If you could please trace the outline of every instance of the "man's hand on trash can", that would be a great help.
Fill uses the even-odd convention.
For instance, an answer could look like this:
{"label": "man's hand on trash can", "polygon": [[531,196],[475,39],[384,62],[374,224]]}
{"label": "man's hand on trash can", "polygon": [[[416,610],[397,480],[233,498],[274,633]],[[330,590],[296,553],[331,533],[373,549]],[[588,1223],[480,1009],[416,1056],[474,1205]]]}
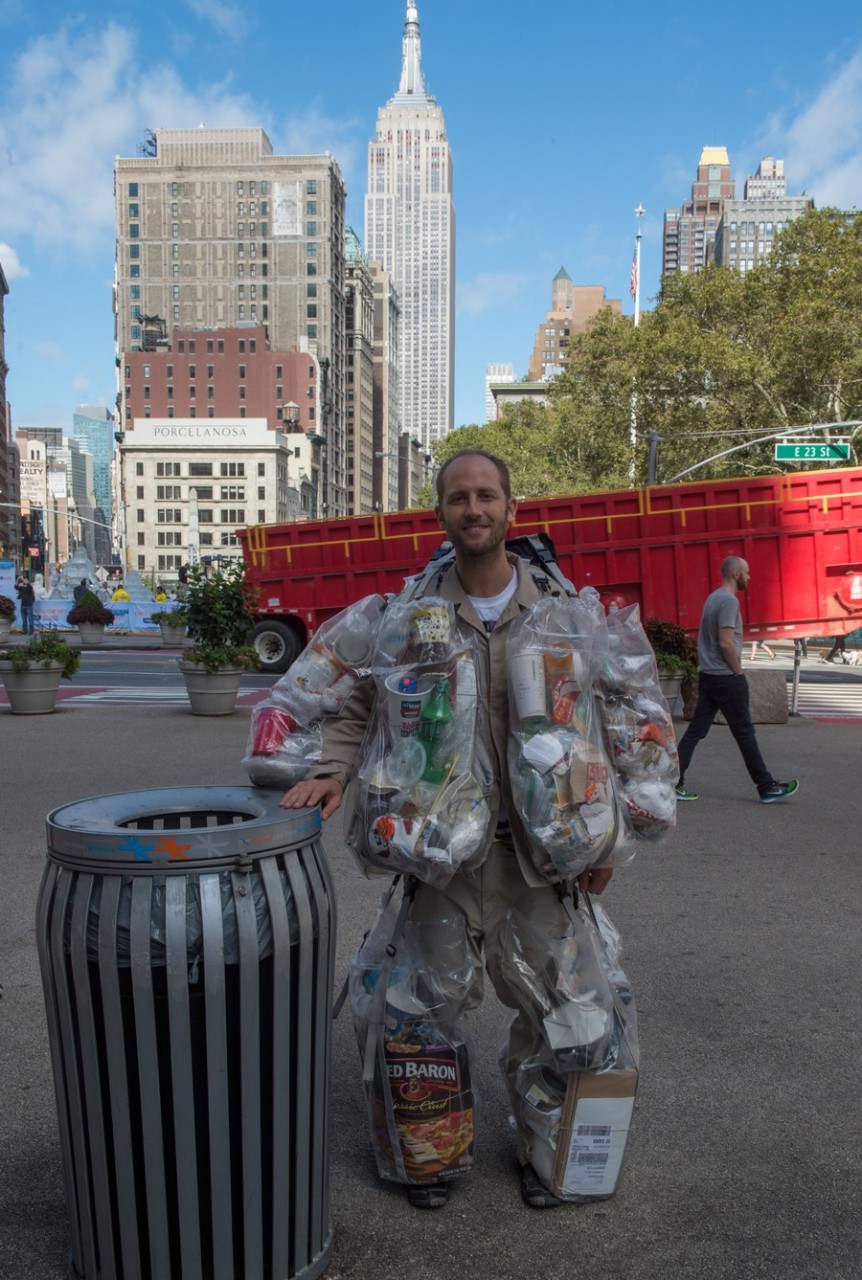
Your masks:
{"label": "man's hand on trash can", "polygon": [[582,892],[597,895],[601,894],[607,886],[613,875],[613,869],[588,868],[577,877],[578,888]]}
{"label": "man's hand on trash can", "polygon": [[280,802],[280,807],[289,808],[310,807],[321,804],[321,816],[324,821],[339,808],[343,797],[343,786],[333,777],[323,777],[305,780],[296,784],[285,793]]}

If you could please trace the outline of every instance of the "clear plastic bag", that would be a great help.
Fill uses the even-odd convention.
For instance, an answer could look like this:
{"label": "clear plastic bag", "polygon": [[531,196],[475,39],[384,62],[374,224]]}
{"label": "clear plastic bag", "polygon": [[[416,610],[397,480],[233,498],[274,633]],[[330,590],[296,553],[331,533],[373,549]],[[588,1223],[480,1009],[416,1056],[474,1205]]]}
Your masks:
{"label": "clear plastic bag", "polygon": [[253,710],[247,748],[242,763],[252,783],[259,786],[288,787],[301,780],[321,761],[320,722],[324,716],[337,714],[361,677],[368,669],[385,602],[381,595],[370,595],[345,609],[323,624],[297,659],[272,688],[268,698]]}
{"label": "clear plastic bag", "polygon": [[536,868],[549,881],[570,880],[588,867],[608,863],[615,849],[626,844],[613,772],[605,747],[592,693],[593,648],[602,637],[591,609],[577,599],[543,598],[511,625],[507,639],[507,659],[510,676],[509,772],[513,795],[522,819]]}
{"label": "clear plastic bag", "polygon": [[598,931],[586,911],[573,910],[571,928],[561,937],[552,937],[538,928],[516,910],[509,911],[503,932],[501,968],[509,989],[521,1010],[534,1024],[542,1038],[556,1070],[564,1073],[574,1070],[603,1070],[611,1064],[614,1002],[606,968],[602,960],[602,944]]}
{"label": "clear plastic bag", "polygon": [[475,1091],[472,1081],[471,1054],[460,1020],[475,975],[468,948],[464,917],[458,915],[429,924],[415,924],[408,919],[399,933],[397,905],[391,897],[382,904],[377,920],[350,965],[349,989],[354,1025],[362,1058],[371,1138],[379,1173],[382,1179],[408,1184],[421,1184],[464,1175],[475,1163]]}
{"label": "clear plastic bag", "polygon": [[659,839],[676,825],[676,788],[679,777],[679,761],[672,717],[662,694],[653,651],[640,623],[639,607],[635,604],[608,615],[607,622],[608,645],[597,673],[595,687],[599,711],[614,766],[635,835],[641,839]]}
{"label": "clear plastic bag", "polygon": [[[541,1032],[542,1048],[530,1059],[513,1065],[507,1034],[501,1043],[500,1065],[508,1081],[527,1159],[552,1193],[569,1202],[584,1202],[613,1195],[625,1149],[636,1087],[639,1056],[634,992],[620,965],[620,937],[603,908],[593,904],[572,912],[572,930],[566,938],[546,939],[517,913],[510,913],[507,975],[520,1006]],[[567,1022],[582,1027],[578,1039],[599,1031],[599,1020],[582,1022],[582,1010],[592,1007],[607,1012],[607,995],[611,997],[609,1029],[581,1046],[560,1047],[557,1022],[548,1027],[548,1011],[555,1012],[562,996],[578,1013]],[[587,1117],[579,1111],[578,1095],[587,1095]],[[602,987],[602,995],[591,996]]]}
{"label": "clear plastic bag", "polygon": [[427,597],[417,602],[393,602],[386,610],[371,665],[377,693],[359,755],[359,763],[345,798],[345,839],[364,871],[402,872],[441,886],[457,871],[477,866],[486,855],[490,837],[491,814],[489,802],[493,781],[484,708],[478,699],[475,637],[458,629],[453,606],[447,601]]}

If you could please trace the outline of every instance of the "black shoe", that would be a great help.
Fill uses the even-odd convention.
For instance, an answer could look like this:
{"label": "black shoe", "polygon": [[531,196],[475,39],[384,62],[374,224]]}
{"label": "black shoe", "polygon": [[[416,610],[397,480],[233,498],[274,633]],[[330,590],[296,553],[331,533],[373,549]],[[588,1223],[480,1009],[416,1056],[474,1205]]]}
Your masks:
{"label": "black shoe", "polygon": [[542,1182],[533,1167],[528,1163],[521,1167],[521,1192],[523,1200],[528,1206],[538,1209],[547,1209],[561,1206],[564,1202],[550,1191]]}
{"label": "black shoe", "polygon": [[792,796],[798,791],[799,785],[798,780],[792,780],[786,783],[775,782],[766,792],[760,795],[760,802],[766,804],[772,803]]}
{"label": "black shoe", "polygon": [[408,1185],[406,1189],[408,1201],[415,1208],[430,1210],[444,1207],[448,1201],[451,1189],[451,1182],[446,1181],[420,1185]]}

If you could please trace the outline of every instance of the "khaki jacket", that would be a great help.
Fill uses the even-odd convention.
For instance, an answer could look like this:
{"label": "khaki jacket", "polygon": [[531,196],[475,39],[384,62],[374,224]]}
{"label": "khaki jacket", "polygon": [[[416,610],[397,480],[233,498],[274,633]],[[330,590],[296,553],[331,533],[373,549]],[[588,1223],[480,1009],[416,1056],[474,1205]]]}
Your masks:
{"label": "khaki jacket", "polygon": [[[526,562],[512,553],[508,557],[518,573],[517,589],[490,635],[463,590],[455,565],[447,571],[438,587],[434,584],[434,594],[452,602],[461,621],[478,634],[478,694],[487,709],[495,771],[496,788],[490,799],[491,813],[498,813],[502,801],[510,823],[514,848],[526,883],[535,888],[547,883],[535,869],[521,820],[512,797],[507,758],[509,734],[509,688],[506,652],[507,625],[543,596]],[[345,788],[354,770],[374,697],[374,682],[370,677],[358,685],[337,717],[327,717],[322,723],[322,761],[315,770],[315,776],[334,776]]]}

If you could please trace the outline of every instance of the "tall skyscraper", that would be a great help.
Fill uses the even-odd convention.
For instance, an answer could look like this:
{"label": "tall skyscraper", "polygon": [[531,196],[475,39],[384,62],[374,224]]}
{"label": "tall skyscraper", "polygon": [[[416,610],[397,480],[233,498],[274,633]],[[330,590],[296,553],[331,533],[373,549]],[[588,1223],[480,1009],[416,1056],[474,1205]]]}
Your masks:
{"label": "tall skyscraper", "polygon": [[400,391],[402,428],[426,447],[447,434],[454,424],[454,329],[455,221],[452,166],[443,113],[435,99],[426,92],[422,74],[418,5],[408,0],[403,38],[402,70],[398,91],[378,113],[376,136],[369,146],[368,180],[365,204],[365,244],[369,260],[381,263],[389,274],[401,301]]}
{"label": "tall skyscraper", "polygon": [[[278,156],[264,131],[256,128],[212,129],[156,129],[142,156],[117,159],[115,168],[116,232],[115,314],[118,352],[171,349],[177,333],[263,324],[272,351],[305,351],[318,365],[311,431],[322,440],[321,509],[330,517],[346,514],[345,363],[344,182],[333,156]],[[192,416],[204,417],[207,391],[200,384],[200,368],[197,383],[188,388],[201,402]],[[122,381],[119,390],[119,431],[129,430]],[[244,406],[237,402],[232,417],[244,417]]]}
{"label": "tall skyscraper", "polygon": [[775,237],[789,224],[815,204],[809,196],[787,196],[783,160],[764,156],[755,174],[746,177],[743,200],[725,200],[714,243],[714,260],[719,265],[732,267],[743,273],[753,268],[771,253]]}
{"label": "tall skyscraper", "polygon": [[485,384],[485,422],[493,422],[497,416],[497,410],[494,395],[491,389],[491,384],[514,383],[515,379],[514,365],[510,363],[488,363],[486,367]]}
{"label": "tall skyscraper", "polygon": [[93,458],[93,486],[96,506],[102,513],[96,512],[95,518],[109,527],[111,522],[111,466],[114,426],[113,418],[108,408],[81,406],[73,412],[71,435]]}
{"label": "tall skyscraper", "polygon": [[715,238],[725,200],[732,200],[735,195],[735,184],[731,176],[731,168],[726,147],[705,146],[702,151],[695,180],[692,184],[691,198],[678,208],[664,210],[662,275],[702,271],[708,259],[708,248]]}
{"label": "tall skyscraper", "polygon": [[575,286],[565,268],[561,268],[552,281],[551,307],[536,334],[533,352],[530,360],[528,377],[531,382],[542,382],[557,375],[567,367],[569,359],[568,348],[572,334],[585,331],[590,320],[604,308],[619,316],[622,311],[621,299],[606,299],[604,286],[598,285]]}

